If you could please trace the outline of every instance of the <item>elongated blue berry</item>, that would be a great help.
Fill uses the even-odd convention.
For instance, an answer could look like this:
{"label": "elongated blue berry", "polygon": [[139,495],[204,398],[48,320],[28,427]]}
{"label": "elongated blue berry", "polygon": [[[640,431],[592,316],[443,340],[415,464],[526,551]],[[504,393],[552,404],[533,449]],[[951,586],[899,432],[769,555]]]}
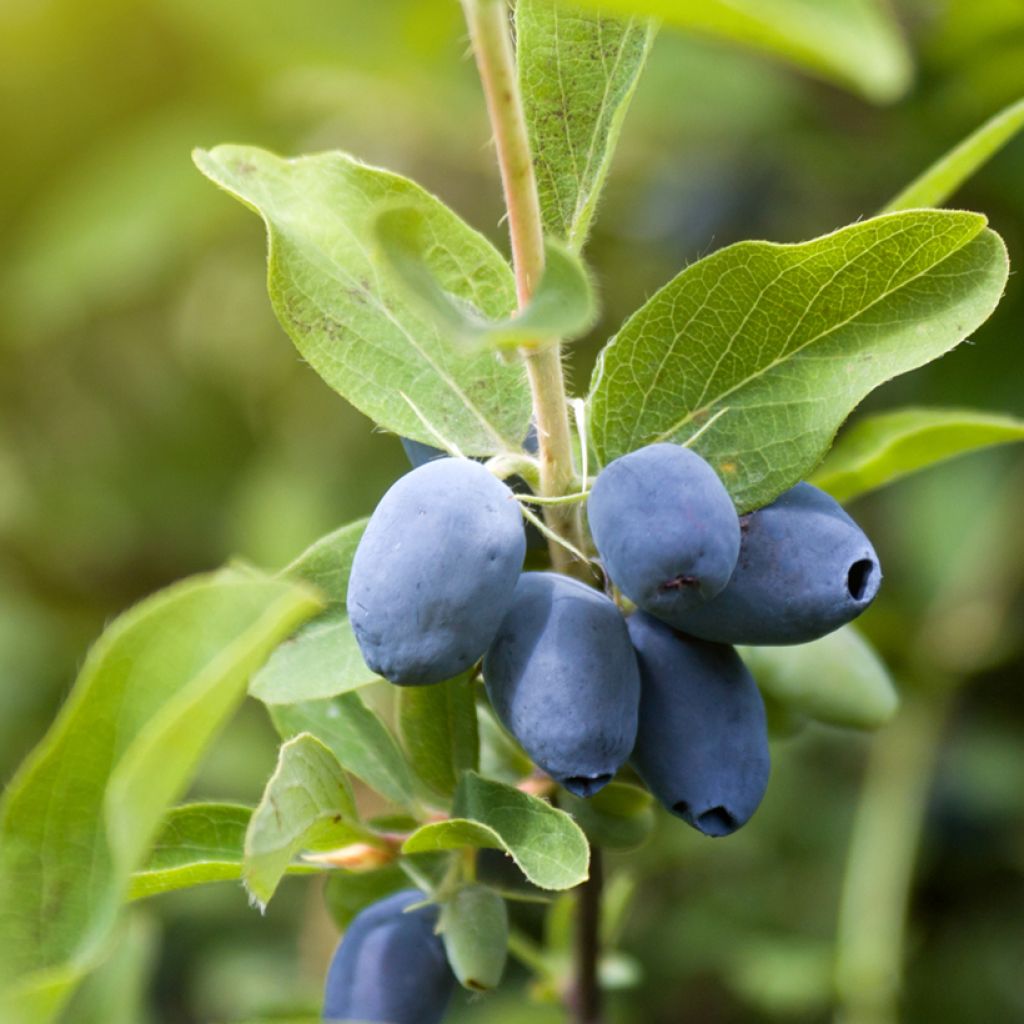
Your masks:
{"label": "elongated blue berry", "polygon": [[588,518],[593,538],[606,571],[621,591],[641,608],[675,625],[681,614],[713,597],[725,587],[736,565],[740,544],[740,526],[733,502],[712,467],[697,454],[676,444],[662,443],[647,446],[613,461],[599,474],[588,501]]}
{"label": "elongated blue berry", "polygon": [[325,1021],[365,1022],[375,1024],[441,1024],[456,980],[448,964],[442,940],[435,932],[438,919],[438,907],[430,906],[408,911],[409,907],[424,900],[423,894],[413,888],[398,892],[364,909],[353,920],[334,954],[327,977],[323,1015]]}
{"label": "elongated blue berry", "polygon": [[578,796],[591,796],[605,785],[627,758],[635,740],[639,694],[638,668],[623,618],[612,600],[576,580],[550,572],[523,573],[517,585],[511,606],[484,661],[484,674],[489,696],[496,714],[539,767]]}
{"label": "elongated blue berry", "polygon": [[629,632],[637,653],[641,674],[641,696],[638,735],[631,761],[651,792],[666,808],[708,836],[719,837],[734,832],[751,818],[766,792],[770,766],[765,708],[754,680],[733,648],[688,637],[643,612],[629,618]]}
{"label": "elongated blue berry", "polygon": [[828,494],[804,482],[787,491],[773,503],[743,518],[741,552],[733,576],[723,591],[711,601],[678,617],[673,624],[690,634],[721,643],[764,645],[805,643],[831,632],[860,615],[874,600],[883,576],[873,547],[861,529]]}
{"label": "elongated blue berry", "polygon": [[478,463],[463,459],[443,458],[428,462],[400,478],[383,497],[371,519],[355,553],[348,591],[347,610],[364,659],[372,670],[399,685],[430,684],[450,678],[472,666],[489,646],[509,605],[525,554],[525,539],[520,511],[511,491]]}

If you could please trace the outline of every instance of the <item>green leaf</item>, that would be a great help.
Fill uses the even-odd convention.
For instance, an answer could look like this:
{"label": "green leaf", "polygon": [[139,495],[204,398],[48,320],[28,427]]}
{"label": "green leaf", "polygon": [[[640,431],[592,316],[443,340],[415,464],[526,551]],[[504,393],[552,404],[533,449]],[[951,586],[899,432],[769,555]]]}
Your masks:
{"label": "green leaf", "polygon": [[1024,440],[1024,420],[969,410],[909,408],[864,418],[842,434],[832,450],[812,477],[811,482],[832,494],[837,500],[845,502],[923,469],[965,453],[992,446]]}
{"label": "green leaf", "polygon": [[652,22],[639,18],[618,19],[605,17],[545,0],[518,0],[515,12],[519,79],[535,165],[544,229],[564,241],[576,252],[584,246],[626,114],[655,34]]}
{"label": "green leaf", "polygon": [[202,753],[244,696],[246,680],[276,643],[318,607],[306,590],[287,583],[224,572],[185,581],[151,598],[116,619],[91,650],[70,697],[49,732],[12,781],[0,806],[0,890],[5,894],[0,915],[0,975],[21,980],[4,1006],[4,1020],[48,1021],[105,943],[133,872],[143,861],[165,810],[187,785]]}
{"label": "green leaf", "polygon": [[281,575],[293,580],[310,582],[322,592],[326,600],[325,609],[328,613],[345,607],[348,584],[355,552],[369,519],[362,519],[344,526],[319,539],[281,571]]}
{"label": "green leaf", "polygon": [[[240,881],[242,877],[245,833],[252,815],[252,808],[230,804],[191,804],[172,809],[165,817],[162,828],[145,867],[133,874],[128,899],[133,900],[148,898],[167,892],[223,881]],[[287,874],[317,874],[323,869],[310,865],[297,864],[289,866]]]}
{"label": "green leaf", "polygon": [[668,25],[714,39],[724,39],[782,59],[828,81],[850,88],[873,102],[891,102],[906,92],[912,77],[911,57],[896,23],[879,0],[571,0],[576,4],[623,15],[638,15],[659,18]]}
{"label": "green leaf", "polygon": [[254,676],[249,689],[251,695],[268,705],[274,705],[330,698],[381,681],[366,665],[348,619],[343,613],[334,612],[308,623],[276,649],[264,667]]}
{"label": "green leaf", "polygon": [[428,193],[402,177],[365,165],[340,152],[285,160],[254,147],[224,146],[194,153],[195,163],[208,177],[263,217],[269,234],[269,290],[275,313],[303,356],[331,387],[388,430],[425,443],[437,443],[416,410],[468,456],[517,449],[528,428],[531,410],[529,390],[521,366],[501,362],[491,352],[469,355],[455,351],[434,323],[407,301],[405,290],[383,271],[373,239],[373,220],[383,204],[413,206],[422,216],[429,240],[427,266],[442,287],[492,321],[508,317],[517,306],[512,270],[489,242]]}
{"label": "green leaf", "polygon": [[892,718],[899,706],[899,698],[887,669],[874,650],[853,627],[847,626],[811,643],[785,647],[744,647],[739,650],[761,689],[790,712],[830,724],[861,729],[877,729]]}
{"label": "green leaf", "polygon": [[545,240],[545,269],[526,308],[512,316],[496,320],[486,318],[469,304],[447,291],[431,271],[428,260],[433,244],[421,211],[414,207],[391,207],[383,210],[375,220],[376,237],[388,266],[408,297],[452,344],[466,350],[513,348],[554,339],[570,340],[586,333],[597,320],[597,301],[589,272],[579,257],[554,240]]}
{"label": "green leaf", "polygon": [[542,800],[505,784],[485,779],[472,772],[465,772],[461,778],[455,799],[452,819],[422,826],[406,840],[402,853],[413,853],[457,849],[465,847],[502,849],[509,854],[529,881],[543,889],[556,890],[571,888],[587,879],[590,851],[583,832],[570,816]]}
{"label": "green leaf", "polygon": [[281,745],[277,766],[252,817],[247,830],[244,849],[243,880],[251,897],[260,908],[265,908],[294,857],[300,850],[342,845],[367,839],[369,831],[357,824],[357,813],[350,785],[338,760],[326,746],[310,734],[302,734]]}
{"label": "green leaf", "polygon": [[478,769],[479,760],[479,743],[474,686],[468,677],[462,676],[436,685],[401,688],[398,695],[399,729],[402,742],[416,775],[432,794],[447,799],[453,796],[462,771]]}
{"label": "green leaf", "polygon": [[276,650],[262,670],[252,680],[250,694],[268,705],[285,704],[333,697],[378,681],[378,677],[366,666],[345,611],[348,583],[355,552],[368,520],[363,519],[344,526],[321,538],[281,571],[282,577],[314,584],[327,598],[326,611],[304,626]]}
{"label": "green leaf", "polygon": [[357,693],[349,693],[329,700],[270,706],[271,717],[282,738],[286,739],[304,732],[312,734],[330,749],[343,767],[389,800],[401,805],[408,805],[413,799],[413,784],[408,764],[391,734],[378,715],[368,708]]}
{"label": "green leaf", "polygon": [[206,803],[185,805],[172,809],[166,816],[145,868],[134,873],[130,891],[130,899],[141,899],[165,892],[223,880],[241,879],[244,837],[253,809],[239,805]]}
{"label": "green leaf", "polygon": [[1020,99],[994,116],[932,165],[888,203],[883,212],[940,206],[967,180],[1017,134],[1024,126],[1024,99]]}
{"label": "green leaf", "polygon": [[613,780],[592,798],[584,800],[567,793],[560,795],[560,802],[566,811],[574,817],[593,844],[615,849],[626,849],[639,846],[649,838],[654,825],[653,798],[645,789]]}
{"label": "green leaf", "polygon": [[810,473],[824,456],[840,424],[865,395],[890,378],[921,366],[953,348],[986,320],[1000,299],[1009,272],[1005,247],[979,214],[944,211],[922,211],[881,216],[800,245],[740,242],[686,268],[633,315],[603,352],[596,369],[589,400],[592,441],[604,463],[654,441],[688,442],[717,469],[741,511],[761,507]]}

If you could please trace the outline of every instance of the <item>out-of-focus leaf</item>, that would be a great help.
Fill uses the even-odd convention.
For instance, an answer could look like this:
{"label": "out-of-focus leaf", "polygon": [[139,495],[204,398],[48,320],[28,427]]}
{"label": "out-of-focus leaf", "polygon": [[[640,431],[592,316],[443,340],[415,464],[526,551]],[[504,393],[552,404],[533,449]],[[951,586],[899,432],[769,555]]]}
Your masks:
{"label": "out-of-focus leaf", "polygon": [[633,785],[613,781],[592,798],[584,800],[565,793],[560,802],[583,829],[593,844],[615,849],[631,848],[641,845],[650,835],[654,825],[653,799],[647,791]]}
{"label": "out-of-focus leaf", "polygon": [[243,881],[254,902],[263,909],[268,903],[295,855],[301,850],[325,846],[338,846],[365,839],[371,834],[359,824],[352,791],[344,771],[334,754],[319,740],[310,734],[300,734],[282,745],[277,766],[250,821],[245,838],[243,866]]}
{"label": "out-of-focus leaf", "polygon": [[485,779],[467,771],[461,778],[454,804],[452,819],[422,826],[403,845],[404,854],[469,847],[501,849],[510,854],[529,881],[543,889],[568,889],[587,879],[589,851],[585,835],[569,815],[544,801],[505,784]]}
{"label": "out-of-focus leaf", "polygon": [[400,805],[407,805],[413,798],[413,784],[408,764],[391,734],[378,715],[367,707],[358,694],[349,693],[324,701],[310,701],[294,704],[269,706],[271,717],[282,738],[287,739],[301,732],[311,733],[331,750],[343,767],[386,798]]}
{"label": "out-of-focus leaf", "polygon": [[883,212],[890,212],[925,207],[941,206],[968,179],[1016,135],[1024,128],[1024,99],[1020,99],[994,116],[932,165],[887,204]]}
{"label": "out-of-focus leaf", "polygon": [[811,482],[832,494],[837,500],[845,502],[918,471],[962,454],[991,446],[1024,440],[1024,420],[969,410],[909,408],[862,419],[841,435],[835,446],[811,478]]}
{"label": "out-of-focus leaf", "polygon": [[829,724],[862,729],[877,729],[891,719],[899,707],[899,698],[888,670],[873,649],[851,625],[810,643],[783,647],[741,647],[740,652],[762,690],[789,711]]}
{"label": "out-of-focus leaf", "polygon": [[457,296],[450,294],[433,274],[429,264],[431,250],[436,243],[428,233],[425,219],[417,207],[391,207],[383,210],[375,221],[376,238],[389,267],[407,295],[436,326],[452,344],[467,350],[513,348],[553,339],[570,340],[580,336],[592,327],[597,317],[597,302],[589,272],[579,257],[551,238],[545,242],[545,265],[543,273],[526,307],[520,313],[498,320],[488,320]]}
{"label": "out-of-focus leaf", "polygon": [[468,455],[486,455],[517,447],[528,430],[531,408],[529,391],[521,366],[502,362],[489,352],[469,356],[456,351],[433,322],[407,301],[406,290],[382,270],[374,244],[373,223],[383,204],[410,206],[419,212],[429,244],[427,266],[442,288],[493,321],[506,317],[517,307],[512,271],[492,245],[436,199],[405,178],[368,166],[338,152],[286,160],[254,147],[222,146],[194,153],[197,165],[208,177],[263,217],[270,237],[269,291],[277,316],[303,356],[329,385],[385,428],[427,444],[437,441],[420,416]]}
{"label": "out-of-focus leaf", "polygon": [[944,211],[921,211],[881,216],[798,246],[749,241],[730,246],[688,267],[635,313],[604,351],[595,371],[590,398],[590,421],[593,444],[604,463],[651,442],[688,442],[717,469],[741,511],[759,508],[808,475],[822,459],[842,421],[863,397],[886,380],[929,362],[954,347],[987,319],[1001,297],[1009,271],[1005,247],[979,214]]}
{"label": "out-of-focus leaf", "polygon": [[466,770],[477,770],[479,762],[479,744],[474,687],[469,678],[463,676],[436,685],[401,688],[399,692],[399,731],[405,749],[416,775],[431,793],[447,800],[454,794],[461,773]]}
{"label": "out-of-focus leaf", "polygon": [[93,648],[58,719],[7,789],[0,811],[0,978],[12,980],[0,1002],[1,1018],[12,1024],[42,1024],[53,1016],[104,947],[133,872],[142,863],[166,808],[185,787],[203,752],[244,695],[246,679],[278,641],[319,606],[305,589],[282,581],[241,577],[228,571],[185,581],[155,596],[115,620]]}
{"label": "out-of-focus leaf", "polygon": [[254,677],[250,686],[250,695],[269,705],[284,704],[330,698],[381,680],[366,665],[348,619],[343,613],[333,612],[308,623],[276,649],[266,664]]}
{"label": "out-of-focus leaf", "polygon": [[147,1011],[147,993],[151,974],[156,965],[159,943],[159,930],[154,919],[137,911],[129,915],[118,928],[111,953],[76,993],[64,1017],[76,1024],[146,1024],[152,1017]]}
{"label": "out-of-focus leaf", "polygon": [[620,132],[655,32],[651,21],[639,18],[610,18],[548,0],[517,0],[515,14],[519,79],[529,132],[545,229],[579,252],[584,245],[613,156]]}
{"label": "out-of-focus leaf", "polygon": [[897,24],[879,0],[570,0],[570,3],[624,15],[640,15],[661,19],[668,25],[706,36],[741,44],[785,60],[817,76],[852,89],[874,102],[889,102],[901,96],[910,84],[912,69],[910,56]]}

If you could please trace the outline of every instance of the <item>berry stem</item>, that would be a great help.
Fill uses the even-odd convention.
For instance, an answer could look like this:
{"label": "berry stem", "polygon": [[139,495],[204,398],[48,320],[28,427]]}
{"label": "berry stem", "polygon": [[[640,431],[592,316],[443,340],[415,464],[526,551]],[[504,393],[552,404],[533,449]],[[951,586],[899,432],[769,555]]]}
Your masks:
{"label": "berry stem", "polygon": [[[544,270],[544,244],[540,205],[525,116],[517,76],[506,0],[462,0],[491,124],[505,198],[519,307],[525,308]],[[538,344],[521,348],[533,398],[533,411],[538,437],[541,496],[560,497],[576,489],[572,446],[560,342],[556,339],[538,339]],[[577,508],[556,506],[544,509],[548,527],[578,548],[583,547]],[[578,565],[564,547],[549,540],[550,557],[556,571],[586,576],[586,565]]]}

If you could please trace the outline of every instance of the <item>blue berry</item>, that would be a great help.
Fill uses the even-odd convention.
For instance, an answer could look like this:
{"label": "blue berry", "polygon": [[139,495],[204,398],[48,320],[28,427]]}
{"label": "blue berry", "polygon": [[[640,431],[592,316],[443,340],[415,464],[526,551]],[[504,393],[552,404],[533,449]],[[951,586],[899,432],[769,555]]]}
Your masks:
{"label": "blue berry", "polygon": [[540,572],[522,574],[510,607],[484,660],[484,676],[494,712],[540,768],[578,796],[591,796],[604,786],[628,757],[636,735],[639,682],[638,668],[623,618],[613,602],[588,586],[562,575]]}
{"label": "blue berry", "polygon": [[637,612],[627,624],[641,670],[641,698],[637,741],[630,761],[659,802],[707,836],[718,837],[731,834],[750,819],[766,792],[770,766],[765,708],[755,682],[734,648],[687,637],[651,616]]}
{"label": "blue berry", "polygon": [[510,490],[478,463],[463,459],[443,458],[428,462],[400,478],[387,492],[373,514],[354,556],[346,607],[365,662],[374,671],[399,685],[418,685],[440,682],[468,669],[485,653],[509,605],[525,556],[525,539],[519,507]]}

